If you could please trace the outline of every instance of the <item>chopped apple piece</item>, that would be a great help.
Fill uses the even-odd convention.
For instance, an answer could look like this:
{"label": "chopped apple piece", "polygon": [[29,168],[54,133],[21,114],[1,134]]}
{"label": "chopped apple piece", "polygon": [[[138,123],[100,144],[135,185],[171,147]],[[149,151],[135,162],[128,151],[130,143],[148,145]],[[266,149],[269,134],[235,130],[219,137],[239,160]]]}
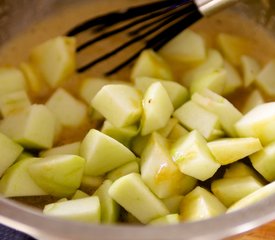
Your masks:
{"label": "chopped apple piece", "polygon": [[207,146],[207,142],[199,132],[194,130],[185,136],[184,136],[176,141],[172,146],[171,151],[171,155],[173,160],[178,166],[181,172],[185,174],[193,177],[202,181],[206,180],[213,176],[220,166],[220,163],[216,162],[208,147]]}
{"label": "chopped apple piece", "polygon": [[12,197],[33,196],[37,196],[48,195],[48,193],[38,186],[29,174],[28,172],[28,168],[31,164],[40,160],[39,158],[35,158],[29,157],[31,158],[27,158],[20,160],[14,164],[9,168],[7,170],[2,177],[0,181],[0,192],[3,196],[8,197]]}
{"label": "chopped apple piece", "polygon": [[160,55],[166,58],[178,61],[185,63],[191,63],[201,61],[205,59],[206,57],[206,49],[204,41],[202,37],[198,34],[191,30],[187,29],[182,32],[175,37],[162,47],[160,51]]}
{"label": "chopped apple piece", "polygon": [[106,177],[112,181],[114,181],[121,177],[131,173],[140,173],[139,167],[139,163],[138,165],[137,161],[132,161],[113,170],[108,173]]}
{"label": "chopped apple piece", "polygon": [[141,136],[147,135],[158,129],[165,127],[169,120],[173,112],[173,106],[167,92],[160,82],[157,82],[150,85],[145,94],[143,100],[143,114],[141,120]]}
{"label": "chopped apple piece", "polygon": [[243,107],[242,108],[242,112],[245,113],[249,112],[251,110],[257,106],[263,104],[265,101],[262,95],[259,90],[255,89],[250,93],[246,99]]}
{"label": "chopped apple piece", "polygon": [[275,142],[272,142],[266,146],[260,151],[250,156],[250,159],[254,168],[267,180],[270,181],[270,182],[275,180]]}
{"label": "chopped apple piece", "polygon": [[226,207],[211,193],[203,188],[202,188],[198,186],[192,191],[184,197],[181,203],[180,210],[180,219],[184,221],[192,221],[203,220],[208,218],[217,216],[226,212]]}
{"label": "chopped apple piece", "polygon": [[227,77],[227,74],[225,70],[223,69],[219,69],[211,73],[200,78],[194,79],[195,80],[190,83],[190,90],[191,94],[196,93],[194,92],[199,92],[204,89],[209,89],[219,94],[223,94]]}
{"label": "chopped apple piece", "polygon": [[74,194],[71,199],[73,200],[74,199],[80,199],[85,198],[90,196],[86,193],[80,190],[77,190]]}
{"label": "chopped apple piece", "polygon": [[96,177],[95,177],[84,175],[82,178],[80,187],[83,191],[87,190],[88,192],[92,190],[93,190],[94,193],[94,189],[95,190],[103,183],[104,179],[104,178],[100,176]]}
{"label": "chopped apple piece", "polygon": [[170,118],[167,124],[164,128],[159,129],[157,132],[161,135],[166,138],[171,132],[178,123],[178,120],[174,118]]}
{"label": "chopped apple piece", "polygon": [[1,96],[0,99],[0,109],[3,117],[7,117],[8,115],[13,114],[13,113],[27,108],[31,106],[31,103],[26,91],[22,90],[20,91],[18,91],[6,94]]}
{"label": "chopped apple piece", "polygon": [[5,134],[11,138],[18,143],[27,148],[41,149],[50,148],[52,147],[55,135],[56,127],[56,121],[54,116],[46,106],[38,104],[35,104],[25,110],[15,113],[3,119],[0,125],[0,130]]}
{"label": "chopped apple piece", "polygon": [[142,153],[147,144],[148,141],[151,135],[149,134],[150,135],[143,136],[139,135],[134,138],[131,144],[131,149],[137,156],[141,156]]}
{"label": "chopped apple piece", "polygon": [[79,156],[73,155],[58,155],[54,156],[49,156],[32,163],[29,166],[29,172],[30,174],[37,184],[40,187],[46,192],[54,196],[60,197],[64,197],[71,196],[79,188],[81,181],[84,169],[85,164],[85,160]]}
{"label": "chopped apple piece", "polygon": [[135,87],[144,93],[145,93],[149,86],[154,83],[156,82],[160,82],[163,86],[167,92],[175,109],[182,105],[185,102],[189,99],[189,95],[188,91],[185,87],[178,83],[173,81],[167,81],[159,79],[148,77],[138,77],[134,79]]}
{"label": "chopped apple piece", "polygon": [[259,138],[262,144],[266,145],[270,143],[275,140],[275,102],[271,102],[269,103],[265,103],[258,106],[257,106],[247,113],[237,122],[236,121],[235,127],[239,136],[242,137],[254,137]]}
{"label": "chopped apple piece", "polygon": [[[139,220],[141,222],[145,224],[148,223],[154,219],[167,215],[169,212],[165,205],[161,201],[161,200],[156,197],[143,182],[140,175],[136,173],[131,173],[116,180],[110,187],[109,192],[110,196],[120,205]],[[146,209],[146,211],[143,210]]]}
{"label": "chopped apple piece", "polygon": [[263,187],[263,184],[253,177],[251,176],[244,176],[246,177],[225,178],[216,180],[212,182],[211,186],[211,190],[218,199],[227,207],[228,207],[249,194]]}
{"label": "chopped apple piece", "polygon": [[231,103],[225,98],[207,89],[205,89],[199,93],[195,93],[192,97],[192,101],[198,104],[202,107],[218,116],[218,118],[221,124],[223,129],[228,135],[232,137],[236,137],[237,133],[234,126],[237,121],[241,119],[243,115],[241,113],[238,109],[234,107],[232,103]]}
{"label": "chopped apple piece", "polygon": [[235,162],[248,156],[262,149],[262,147],[261,143],[258,138],[254,138],[250,137],[252,138],[229,138],[219,139],[208,143],[207,145],[215,158],[215,160],[221,164],[222,165],[226,165]]}
{"label": "chopped apple piece", "polygon": [[275,193],[275,182],[272,182],[253,192],[245,197],[241,199],[230,207],[227,211],[227,212],[231,212],[247,207],[260,201],[270,196]]}
{"label": "chopped apple piece", "polygon": [[101,213],[99,198],[96,196],[92,196],[86,198],[70,200],[62,202],[52,203],[45,206],[43,212],[46,215],[62,218],[64,219],[77,221],[91,223],[100,223],[100,219]]}
{"label": "chopped apple piece", "polygon": [[260,65],[257,60],[251,57],[244,55],[241,58],[241,63],[243,75],[244,83],[244,87],[249,87],[256,79],[256,77],[260,71]]}
{"label": "chopped apple piece", "polygon": [[157,53],[150,49],[146,50],[144,50],[136,61],[132,69],[131,75],[131,79],[135,79],[137,77],[151,77],[166,80],[173,80],[173,75],[171,70],[167,63],[160,57]]}
{"label": "chopped apple piece", "polygon": [[214,139],[223,135],[218,117],[213,113],[207,110],[196,103],[192,101],[189,101],[183,105],[179,108],[173,113],[173,116],[178,119],[181,124],[189,130],[193,130],[195,129],[197,130],[208,140]]}
{"label": "chopped apple piece", "polygon": [[75,142],[73,143],[67,144],[60,146],[56,147],[46,150],[40,152],[39,155],[41,157],[51,156],[53,155],[64,154],[79,155],[80,143],[81,142]]}
{"label": "chopped apple piece", "polygon": [[209,49],[207,55],[207,57],[202,63],[186,72],[183,76],[182,80],[180,81],[182,82],[184,86],[190,87],[191,82],[196,81],[194,80],[199,79],[216,71],[222,68],[223,66],[223,58],[219,51],[218,51],[214,49]]}
{"label": "chopped apple piece", "polygon": [[264,66],[264,67],[259,73],[256,78],[256,83],[264,92],[270,96],[275,96],[275,85],[274,81],[275,69],[275,60],[273,60]]}
{"label": "chopped apple piece", "polygon": [[58,88],[54,93],[48,100],[45,105],[50,109],[57,118],[62,125],[66,127],[79,127],[84,121],[87,115],[87,109],[86,105],[75,98],[69,93],[65,90],[61,88]]}
{"label": "chopped apple piece", "polygon": [[173,161],[169,153],[168,147],[168,143],[165,138],[160,135],[156,133],[153,133],[149,140],[146,147],[143,152],[141,158],[141,177],[144,182],[151,190],[154,193],[160,198],[165,198],[177,195],[185,194],[192,190],[196,185],[197,181],[193,178],[184,174],[179,170],[177,166]]}
{"label": "chopped apple piece", "polygon": [[135,155],[126,147],[122,144],[114,139],[92,128],[85,137],[81,144],[80,149],[80,155],[86,159],[85,174],[92,176],[99,176],[108,172],[122,165],[132,161],[135,161],[136,159]]}
{"label": "chopped apple piece", "polygon": [[135,125],[130,126],[122,127],[119,128],[112,125],[109,121],[105,120],[101,129],[101,132],[115,139],[127,147],[129,147],[132,139],[138,134],[139,130],[137,126]]}
{"label": "chopped apple piece", "polygon": [[230,62],[224,61],[224,68],[226,72],[226,79],[225,86],[223,91],[223,95],[225,95],[229,94],[233,92],[239,88],[243,85],[241,77],[239,73],[236,68],[229,63]]}
{"label": "chopped apple piece", "polygon": [[168,134],[168,139],[173,141],[177,140],[181,137],[187,134],[188,134],[189,131],[187,130],[182,126],[178,123],[177,123],[171,131],[169,135]]}
{"label": "chopped apple piece", "polygon": [[53,88],[57,87],[65,81],[74,73],[75,69],[75,52],[76,42],[75,38],[69,37],[64,37],[60,36],[49,40],[34,48],[33,49],[30,54],[30,60],[33,65],[40,73],[44,81],[48,83],[49,86]]}
{"label": "chopped apple piece", "polygon": [[103,86],[95,96],[92,101],[92,106],[108,120],[112,124],[117,127],[123,127],[132,125],[139,121],[141,114],[142,110],[141,101],[141,94],[133,87],[125,85],[119,84],[114,84],[110,85]]}
{"label": "chopped apple piece", "polygon": [[170,213],[178,213],[180,208],[180,204],[184,196],[180,195],[176,195],[178,196],[174,196],[167,198],[162,199],[162,200],[168,209]]}
{"label": "chopped apple piece", "polygon": [[112,184],[112,181],[108,180],[105,180],[99,188],[94,192],[93,196],[98,196],[99,200],[100,200],[101,212],[101,222],[107,224],[114,223],[118,220],[119,216],[119,206],[111,197],[108,192]]}
{"label": "chopped apple piece", "polygon": [[175,213],[176,214],[169,214],[165,216],[155,219],[148,223],[151,225],[163,225],[172,224],[176,224],[180,223],[180,218],[179,214]]}
{"label": "chopped apple piece", "polygon": [[249,49],[249,43],[248,45],[249,40],[241,37],[224,33],[220,33],[217,38],[217,42],[220,49],[224,55],[226,59],[228,59],[231,63],[235,65],[239,65],[240,63],[241,56],[247,53]]}

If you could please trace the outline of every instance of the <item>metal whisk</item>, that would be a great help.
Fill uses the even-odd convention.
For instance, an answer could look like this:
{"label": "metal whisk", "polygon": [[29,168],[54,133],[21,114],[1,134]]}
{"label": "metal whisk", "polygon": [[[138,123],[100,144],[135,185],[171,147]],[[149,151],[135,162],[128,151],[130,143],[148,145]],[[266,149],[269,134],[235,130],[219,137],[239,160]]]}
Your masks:
{"label": "metal whisk", "polygon": [[112,69],[105,73],[107,75],[112,75],[131,63],[145,49],[151,48],[157,51],[169,41],[183,30],[191,25],[203,17],[210,15],[238,1],[239,0],[163,0],[159,1],[108,13],[104,15],[90,19],[71,29],[66,36],[76,36],[85,31],[91,31],[91,38],[77,47],[77,52],[83,51],[94,44],[118,34],[127,33],[129,40],[119,46],[78,68],[79,73],[83,72],[99,63],[112,57],[128,48],[138,42],[142,42],[142,46],[133,52],[131,56],[121,62]]}

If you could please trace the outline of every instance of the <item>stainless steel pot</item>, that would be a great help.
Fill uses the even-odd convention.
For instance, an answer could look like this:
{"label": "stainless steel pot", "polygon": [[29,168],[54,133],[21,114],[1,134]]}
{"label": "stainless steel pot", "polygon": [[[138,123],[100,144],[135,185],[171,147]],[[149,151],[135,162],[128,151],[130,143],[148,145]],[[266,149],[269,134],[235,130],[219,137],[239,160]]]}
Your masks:
{"label": "stainless steel pot", "polygon": [[[39,239],[49,239],[64,240],[73,239],[84,240],[88,239],[105,240],[127,240],[132,239],[147,240],[189,239],[196,240],[219,239],[249,230],[267,222],[275,219],[275,196],[271,196],[263,201],[239,211],[217,217],[207,220],[170,226],[160,226],[100,225],[86,224],[75,222],[71,222],[44,216],[37,210],[7,199],[0,198],[0,222],[6,225],[31,235]],[[18,34],[24,29],[49,14],[57,14],[62,7],[77,1],[69,0],[0,0],[0,44],[3,44],[11,38]],[[234,7],[234,11],[254,19],[256,24],[262,24],[271,34],[275,33],[275,18],[273,14],[275,11],[275,4],[273,0],[246,0]],[[132,0],[128,0],[129,4],[135,4],[139,1]],[[94,0],[95,7],[100,1]],[[105,0],[106,3],[111,3],[111,0]],[[116,0],[118,4],[120,0]]]}

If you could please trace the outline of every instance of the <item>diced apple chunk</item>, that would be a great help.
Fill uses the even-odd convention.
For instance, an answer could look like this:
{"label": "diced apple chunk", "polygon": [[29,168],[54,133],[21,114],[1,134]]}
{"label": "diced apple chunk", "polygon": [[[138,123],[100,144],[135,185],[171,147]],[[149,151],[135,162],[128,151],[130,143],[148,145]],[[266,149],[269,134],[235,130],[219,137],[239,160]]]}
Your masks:
{"label": "diced apple chunk", "polygon": [[154,225],[163,225],[172,224],[176,224],[180,223],[180,218],[179,214],[175,213],[176,214],[169,214],[165,216],[155,219],[150,222],[149,223],[149,224]]}
{"label": "diced apple chunk", "polygon": [[46,150],[40,152],[39,155],[40,157],[53,156],[51,155],[66,154],[79,155],[80,143],[81,142],[76,142],[68,144],[67,144],[60,146],[56,147]]}
{"label": "diced apple chunk", "polygon": [[77,127],[81,125],[84,121],[87,115],[87,110],[86,105],[75,98],[69,93],[65,90],[61,88],[58,88],[48,100],[45,105],[50,109],[57,118],[62,125],[66,127]]}
{"label": "diced apple chunk", "polygon": [[3,196],[7,197],[34,196],[48,195],[48,193],[38,186],[30,175],[28,171],[28,169],[31,164],[41,160],[38,158],[34,158],[30,157],[32,158],[26,158],[21,160],[17,162],[9,168],[8,169],[2,177],[0,181],[0,192]]}
{"label": "diced apple chunk", "polygon": [[271,102],[269,103],[265,103],[261,105],[257,106],[247,113],[237,122],[236,121],[235,127],[239,136],[242,137],[254,137],[259,138],[262,144],[265,145],[275,140],[275,102]]}
{"label": "diced apple chunk", "polygon": [[27,148],[41,149],[50,148],[52,147],[55,135],[56,127],[56,119],[47,107],[39,104],[35,104],[25,110],[15,113],[3,119],[0,125],[0,130],[5,134],[11,138],[18,143]]}
{"label": "diced apple chunk", "polygon": [[192,101],[198,104],[202,107],[218,116],[218,118],[222,127],[227,134],[232,137],[236,137],[237,133],[235,129],[235,123],[242,118],[243,115],[241,113],[236,107],[225,98],[207,89],[206,89],[198,93],[196,93],[191,97]]}
{"label": "diced apple chunk", "polygon": [[143,136],[139,135],[135,137],[132,141],[131,145],[131,149],[137,156],[141,156],[142,153],[151,135],[149,134],[150,135]]}
{"label": "diced apple chunk", "polygon": [[250,93],[246,99],[244,104],[242,108],[242,112],[245,113],[249,112],[251,110],[257,106],[263,104],[265,101],[260,91],[256,89]]}
{"label": "diced apple chunk", "polygon": [[137,77],[150,77],[157,78],[165,80],[173,80],[173,76],[172,72],[170,68],[167,64],[157,53],[150,49],[146,50],[144,50],[136,61],[132,69],[131,75],[131,79],[135,79]]}
{"label": "diced apple chunk", "polygon": [[123,127],[135,124],[140,119],[142,110],[141,101],[141,94],[133,87],[125,85],[119,84],[115,84],[117,85],[111,84],[113,85],[107,85],[103,87],[99,91],[95,96],[92,101],[92,106],[108,120],[112,124],[117,127]]}
{"label": "diced apple chunk", "polygon": [[88,192],[92,190],[96,190],[103,182],[104,180],[104,178],[100,176],[96,177],[84,175],[82,178],[80,188],[81,190],[86,191],[87,189],[87,193]]}
{"label": "diced apple chunk", "polygon": [[139,163],[138,165],[137,161],[132,161],[115,169],[109,172],[106,177],[112,181],[114,181],[123,176],[127,175],[131,173],[140,173],[139,167]]}
{"label": "diced apple chunk", "polygon": [[23,73],[19,70],[15,68],[9,67],[1,67],[0,70],[0,96],[13,92],[19,91],[26,90],[26,84],[25,79]]}
{"label": "diced apple chunk", "polygon": [[255,81],[256,77],[260,71],[260,65],[257,60],[249,56],[244,55],[244,56],[241,57],[241,63],[243,75],[244,83],[244,87],[248,87]]}
{"label": "diced apple chunk", "polygon": [[249,194],[263,187],[263,184],[253,177],[251,176],[245,176],[247,177],[225,178],[216,180],[212,182],[211,186],[211,190],[218,199],[227,207],[228,207]]}
{"label": "diced apple chunk", "polygon": [[273,194],[275,194],[275,182],[272,182],[253,192],[245,197],[241,199],[230,207],[227,211],[227,212],[231,212],[247,207],[260,201],[272,195]]}
{"label": "diced apple chunk", "polygon": [[92,128],[85,137],[81,144],[80,149],[80,155],[86,159],[85,174],[92,176],[99,176],[108,172],[122,165],[132,161],[135,161],[136,159],[135,155],[126,147],[122,144],[114,139]]}
{"label": "diced apple chunk", "polygon": [[264,92],[270,96],[275,96],[275,85],[274,81],[275,69],[275,60],[273,60],[264,66],[264,67],[259,73],[256,78],[256,83]]}
{"label": "diced apple chunk", "polygon": [[49,40],[34,48],[33,49],[30,54],[30,60],[36,69],[40,72],[43,79],[48,83],[50,87],[54,88],[57,87],[65,81],[74,73],[75,69],[75,50],[76,42],[74,38],[70,37],[64,37],[60,36]]}
{"label": "diced apple chunk", "polygon": [[205,44],[203,39],[200,35],[196,33],[191,30],[188,29],[183,31],[161,48],[160,53],[160,55],[166,58],[179,61],[185,63],[191,63],[201,61],[205,59],[206,55],[206,49]]}
{"label": "diced apple chunk", "polygon": [[232,93],[243,85],[241,77],[239,73],[235,67],[228,62],[226,61],[224,61],[224,68],[226,72],[226,77],[225,86],[223,91],[223,95],[226,95]]}
{"label": "diced apple chunk", "polygon": [[192,191],[184,197],[181,203],[180,210],[180,219],[184,221],[194,221],[203,220],[208,218],[217,216],[226,212],[226,208],[214,195],[203,188],[202,188],[198,186]]}
{"label": "diced apple chunk", "polygon": [[100,204],[99,199],[96,195],[91,197],[86,197],[88,198],[70,200],[62,202],[55,203],[49,204],[44,207],[43,213],[46,215],[62,218],[64,219],[77,221],[91,223],[100,223],[100,215],[101,217],[100,208]]}
{"label": "diced apple chunk", "polygon": [[160,198],[165,198],[170,197],[176,195],[185,194],[192,190],[195,186],[197,181],[193,178],[184,174],[179,170],[177,166],[173,161],[169,153],[168,147],[168,143],[165,138],[160,135],[156,133],[153,133],[149,140],[146,147],[143,152],[141,158],[141,175],[142,179],[145,183],[151,190],[154,193]]}
{"label": "diced apple chunk", "polygon": [[202,181],[206,180],[213,176],[220,166],[219,162],[216,162],[208,147],[206,141],[203,137],[198,131],[195,130],[179,139],[172,145],[171,154],[173,160],[178,166],[181,172],[185,174],[193,177]]}
{"label": "diced apple chunk", "polygon": [[173,196],[168,198],[162,199],[162,200],[168,209],[170,213],[178,213],[180,208],[180,204],[184,196],[182,195],[176,195],[178,196]]}
{"label": "diced apple chunk", "polygon": [[79,188],[84,170],[85,163],[84,159],[76,155],[57,155],[46,157],[29,165],[29,172],[32,177],[38,185],[40,187],[46,192],[54,196],[61,197],[65,197],[70,196]]}
{"label": "diced apple chunk", "polygon": [[260,151],[250,156],[250,159],[254,168],[267,180],[270,181],[270,182],[275,180],[275,142],[272,142],[266,146]]}
{"label": "diced apple chunk", "polygon": [[166,138],[171,132],[178,123],[178,120],[174,118],[170,118],[166,126],[158,130],[157,132],[161,135]]}
{"label": "diced apple chunk", "polygon": [[229,138],[219,139],[208,143],[207,145],[215,158],[215,160],[221,164],[222,165],[226,165],[235,162],[252,154],[262,149],[262,147],[261,143],[258,138],[254,138],[250,137],[252,138]]}
{"label": "diced apple chunk", "polygon": [[1,96],[0,99],[0,109],[3,117],[7,117],[7,116],[16,112],[27,108],[31,106],[31,103],[26,91],[21,90],[23,91],[18,91],[6,94]]}
{"label": "diced apple chunk", "polygon": [[119,216],[119,206],[111,197],[108,192],[112,184],[112,181],[108,180],[105,180],[99,188],[94,192],[93,196],[98,196],[99,200],[100,200],[101,212],[101,222],[107,224],[114,223],[118,220]]}
{"label": "diced apple chunk", "polygon": [[74,194],[71,199],[73,200],[74,199],[80,199],[85,198],[90,196],[86,193],[80,190],[77,190]]}
{"label": "diced apple chunk", "polygon": [[177,140],[181,137],[187,134],[188,134],[189,131],[187,130],[182,126],[179,123],[175,125],[174,128],[173,128],[168,136],[168,139],[173,141]]}
{"label": "diced apple chunk", "polygon": [[[154,219],[167,215],[169,212],[165,205],[152,193],[142,180],[140,175],[136,173],[132,173],[127,175],[120,178],[113,183],[110,188],[109,191],[110,196],[120,205],[139,220],[141,222],[145,224],[148,223]],[[146,209],[146,211],[143,210]]]}
{"label": "diced apple chunk", "polygon": [[184,104],[173,113],[173,116],[177,119],[178,119],[181,124],[189,130],[193,130],[195,129],[198,131],[208,140],[214,139],[223,135],[218,117],[213,113],[206,110],[202,107],[196,103],[192,101],[188,101],[188,102]]}
{"label": "diced apple chunk", "polygon": [[144,96],[143,101],[143,114],[141,120],[141,135],[147,135],[158,129],[165,127],[169,120],[173,112],[173,106],[167,92],[160,82],[156,82],[151,85],[147,90]]}

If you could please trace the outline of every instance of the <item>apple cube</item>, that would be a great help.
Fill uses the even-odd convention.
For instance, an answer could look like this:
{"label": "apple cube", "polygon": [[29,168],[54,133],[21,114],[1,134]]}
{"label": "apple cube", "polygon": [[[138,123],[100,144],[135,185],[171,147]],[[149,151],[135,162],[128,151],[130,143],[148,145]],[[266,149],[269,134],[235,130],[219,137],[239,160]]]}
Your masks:
{"label": "apple cube", "polygon": [[145,94],[142,102],[143,108],[143,112],[141,120],[141,136],[147,135],[158,129],[165,127],[169,120],[172,114],[174,109],[171,101],[167,92],[163,86],[159,81],[150,85]]}
{"label": "apple cube", "polygon": [[180,195],[175,195],[177,196],[174,196],[167,198],[162,199],[162,200],[168,209],[170,213],[178,213],[180,208],[180,204],[184,196]]}
{"label": "apple cube", "polygon": [[178,123],[177,123],[171,131],[169,135],[168,134],[168,139],[174,141],[178,140],[180,137],[184,136],[190,132],[187,130],[182,126]]}
{"label": "apple cube", "polygon": [[223,135],[223,131],[221,129],[220,122],[217,116],[213,113],[207,110],[196,103],[196,102],[192,101],[188,101],[188,102],[184,104],[173,113],[173,117],[177,118],[182,125],[189,130],[193,130],[195,129],[198,131],[208,140],[214,139]]}
{"label": "apple cube", "polygon": [[80,142],[73,142],[75,143],[71,143],[56,147],[46,150],[40,152],[39,155],[41,157],[45,157],[54,155],[63,154],[79,155],[80,146]]}
{"label": "apple cube", "polygon": [[131,79],[135,79],[137,77],[151,77],[166,80],[173,80],[173,75],[171,70],[167,63],[155,52],[151,49],[147,49],[149,50],[144,50],[140,55],[136,61],[132,69],[131,75]]}
{"label": "apple cube", "polygon": [[[167,215],[169,212],[164,203],[153,194],[145,184],[142,180],[141,176],[136,173],[132,173],[118,179],[113,183],[109,189],[109,193],[112,198],[127,211],[137,218],[140,222],[144,224],[148,223],[154,219]],[[146,209],[146,211],[143,210]]]}
{"label": "apple cube", "polygon": [[262,149],[263,148],[258,138],[254,138],[252,137],[250,138],[229,138],[219,139],[208,143],[207,145],[211,152],[215,158],[215,160],[221,164],[222,165],[226,165],[235,162],[248,156]]}
{"label": "apple cube", "polygon": [[121,177],[131,173],[140,173],[139,167],[139,163],[138,165],[137,161],[132,161],[115,169],[109,172],[106,177],[112,181],[114,181]]}
{"label": "apple cube", "polygon": [[62,125],[66,127],[77,127],[81,125],[84,121],[87,115],[87,108],[85,104],[80,101],[76,99],[69,93],[65,90],[61,88],[58,88],[54,93],[48,100],[45,105],[50,109]]}
{"label": "apple cube", "polygon": [[215,71],[200,78],[194,79],[195,80],[190,83],[190,90],[191,94],[196,93],[194,92],[199,92],[204,89],[209,89],[219,94],[222,94],[224,91],[227,75],[226,71],[223,69],[219,69]]}
{"label": "apple cube", "polygon": [[270,103],[265,103],[258,106],[257,106],[247,113],[237,122],[236,121],[235,127],[237,132],[240,137],[254,137],[259,138],[262,144],[266,145],[274,141],[275,139],[275,102],[268,102]]}
{"label": "apple cube", "polygon": [[74,194],[71,199],[73,200],[74,199],[80,199],[85,198],[90,196],[86,193],[80,190],[77,190]]}
{"label": "apple cube", "polygon": [[206,49],[204,41],[202,37],[198,34],[191,30],[187,29],[182,32],[175,37],[162,47],[160,51],[160,55],[166,58],[174,60],[185,63],[191,63],[201,61],[205,59],[206,57]]}
{"label": "apple cube", "polygon": [[265,101],[260,91],[256,89],[250,93],[246,99],[244,104],[242,108],[242,112],[245,113],[249,112],[251,110],[257,106],[263,104]]}
{"label": "apple cube", "polygon": [[180,219],[184,221],[195,221],[202,220],[220,215],[226,212],[226,207],[211,193],[205,189],[198,186],[192,191],[185,196],[184,197],[181,203],[180,210]]}
{"label": "apple cube", "polygon": [[2,114],[3,117],[7,117],[9,115],[13,114],[13,113],[27,108],[31,106],[31,103],[26,91],[22,90],[20,91],[18,91],[6,94],[1,96],[0,99],[0,110]]}
{"label": "apple cube", "polygon": [[266,146],[260,151],[256,153],[251,155],[250,158],[251,162],[253,166],[266,180],[270,181],[270,182],[275,180],[275,142],[272,142]]}
{"label": "apple cube", "polygon": [[241,199],[234,204],[228,208],[227,212],[231,212],[247,207],[260,201],[274,194],[275,194],[275,182],[272,182],[255,191],[251,193],[245,197]]}
{"label": "apple cube", "polygon": [[168,143],[165,138],[160,135],[156,133],[153,133],[147,145],[142,154],[141,159],[141,177],[144,182],[151,190],[155,194],[160,198],[165,198],[170,197],[176,195],[185,194],[192,190],[195,186],[197,182],[195,179],[182,173],[177,166],[173,161],[169,153],[168,147]]}
{"label": "apple cube", "polygon": [[0,70],[0,96],[13,92],[25,90],[26,88],[26,84],[25,79],[23,73],[19,70],[15,68],[9,67],[1,67]]}
{"label": "apple cube", "polygon": [[33,65],[40,73],[43,79],[50,87],[54,88],[59,86],[65,81],[74,73],[75,69],[75,54],[76,40],[71,37],[65,37],[61,36],[49,40],[32,49],[30,56],[30,60]]}
{"label": "apple cube", "polygon": [[92,100],[91,104],[93,108],[103,115],[110,123],[117,127],[123,127],[135,124],[140,120],[141,115],[142,111],[141,100],[141,95],[138,90],[133,87],[127,85],[119,84],[113,84],[111,85],[107,85],[103,87],[99,91]]}
{"label": "apple cube", "polygon": [[249,56],[243,55],[241,58],[241,64],[243,76],[244,82],[244,87],[249,87],[255,80],[257,76],[260,71],[260,65],[257,60]]}
{"label": "apple cube", "polygon": [[99,200],[100,200],[101,212],[101,222],[104,223],[108,224],[117,222],[117,221],[119,217],[119,206],[111,197],[108,192],[112,184],[112,181],[108,180],[105,180],[99,188],[94,192],[93,196],[98,196]]}
{"label": "apple cube", "polygon": [[228,135],[232,137],[236,137],[237,133],[235,129],[235,123],[241,119],[243,115],[242,114],[236,107],[225,98],[207,89],[206,89],[198,93],[196,93],[192,96],[191,100],[207,110],[215,114],[218,118],[223,129],[227,134]]}
{"label": "apple cube", "polygon": [[170,118],[166,126],[158,130],[157,132],[161,135],[166,138],[171,132],[178,123],[178,120],[174,118]]}
{"label": "apple cube", "polygon": [[180,223],[180,218],[179,214],[175,213],[176,214],[169,214],[165,216],[155,219],[148,223],[151,225],[163,225],[172,224],[176,224]]}
{"label": "apple cube", "polygon": [[46,192],[53,196],[60,197],[65,197],[73,195],[75,191],[79,188],[84,170],[85,163],[84,159],[76,155],[56,155],[46,157],[29,165],[29,172],[31,176],[37,184],[40,187]]}
{"label": "apple cube", "polygon": [[187,71],[183,76],[181,82],[182,82],[184,86],[190,87],[191,82],[196,81],[194,80],[199,79],[216,71],[222,68],[223,66],[224,61],[222,56],[219,51],[218,51],[214,49],[209,49],[207,53],[207,58],[201,63],[197,66]]}
{"label": "apple cube", "polygon": [[176,141],[176,142],[172,144],[171,153],[172,158],[179,168],[181,172],[185,174],[193,177],[202,181],[206,180],[213,176],[220,166],[220,165],[214,158],[207,146],[207,142],[203,137],[197,130],[193,130],[193,131],[184,136]]}
{"label": "apple cube", "polygon": [[263,187],[263,184],[261,183],[251,176],[245,176],[247,177],[225,178],[216,180],[212,182],[211,186],[211,190],[218,199],[227,207],[228,207],[249,194]]}
{"label": "apple cube", "polygon": [[99,198],[96,196],[92,196],[86,198],[70,200],[62,202],[53,203],[49,204],[44,207],[43,212],[45,215],[57,217],[68,220],[90,223],[100,223],[101,210]]}
{"label": "apple cube", "polygon": [[55,135],[56,125],[56,121],[54,116],[46,106],[38,104],[35,104],[27,109],[13,114],[3,119],[0,125],[0,131],[8,136],[18,143],[27,148],[40,149],[46,149],[52,147]]}
{"label": "apple cube", "polygon": [[108,172],[122,165],[132,161],[135,161],[136,159],[135,155],[126,147],[122,144],[116,140],[92,128],[85,137],[81,144],[80,149],[80,155],[86,159],[85,175],[95,176],[99,176]]}
{"label": "apple cube", "polygon": [[148,141],[151,135],[150,133],[149,135],[143,136],[139,135],[134,138],[131,143],[131,149],[137,156],[141,156],[142,153],[147,144]]}
{"label": "apple cube", "polygon": [[34,163],[40,161],[40,159],[39,158],[35,158],[29,157],[31,158],[27,158],[20,160],[14,164],[9,168],[7,170],[2,177],[0,181],[0,192],[3,196],[8,197],[14,197],[33,196],[37,196],[48,195],[48,193],[43,190],[43,189],[39,187],[30,175],[28,171],[29,166]]}
{"label": "apple cube", "polygon": [[275,66],[275,60],[271,60],[271,61],[264,66],[264,67],[259,73],[256,78],[256,83],[258,86],[260,88],[267,94],[270,96],[275,96],[275,86],[274,82]]}
{"label": "apple cube", "polygon": [[115,139],[127,147],[130,146],[131,140],[138,134],[139,130],[137,126],[135,125],[130,126],[122,127],[119,128],[112,125],[109,121],[105,120],[101,129],[101,132]]}
{"label": "apple cube", "polygon": [[239,73],[235,67],[228,62],[226,61],[224,61],[224,68],[226,72],[226,80],[223,92],[223,95],[226,95],[232,93],[243,85],[241,77]]}
{"label": "apple cube", "polygon": [[92,190],[92,191],[95,190],[103,183],[104,179],[103,177],[95,177],[84,175],[82,178],[80,188],[81,190],[89,192]]}
{"label": "apple cube", "polygon": [[145,93],[149,86],[154,83],[156,82],[160,82],[163,86],[167,92],[170,98],[173,105],[174,109],[178,108],[180,106],[189,99],[189,94],[187,88],[176,82],[172,81],[167,81],[159,79],[148,77],[138,77],[134,79],[135,87],[144,93]]}

